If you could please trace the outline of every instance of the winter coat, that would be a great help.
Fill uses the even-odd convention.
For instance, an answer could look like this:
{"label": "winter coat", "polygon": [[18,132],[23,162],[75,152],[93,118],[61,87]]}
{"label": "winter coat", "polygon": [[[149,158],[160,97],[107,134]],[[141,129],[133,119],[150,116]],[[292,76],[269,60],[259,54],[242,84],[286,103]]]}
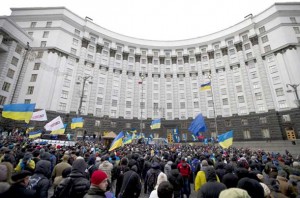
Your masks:
{"label": "winter coat", "polygon": [[27,189],[26,188],[25,186],[19,183],[15,183],[17,184],[13,184],[7,192],[2,196],[0,197],[6,197],[13,198],[17,197],[24,198],[36,198],[40,197],[36,194],[36,191]]}
{"label": "winter coat", "polygon": [[300,195],[300,176],[294,175],[290,175],[289,178],[289,183],[292,184],[293,188],[293,190],[294,194],[299,195]]}
{"label": "winter coat", "polygon": [[99,169],[106,173],[108,177],[108,179],[111,183],[112,180],[111,179],[111,174],[113,167],[113,165],[108,161],[104,161],[99,165]]}
{"label": "winter coat", "polygon": [[[195,186],[194,184],[195,191],[197,191],[207,182],[206,177],[206,170],[204,171],[199,171],[196,176],[195,181]],[[217,175],[216,174],[216,179],[219,183],[220,181]]]}
{"label": "winter coat", "polygon": [[122,196],[122,198],[138,198],[140,195],[142,187],[141,180],[140,176],[137,173],[137,166],[134,165],[130,170],[124,173],[124,176],[122,186],[120,190],[120,192]]}
{"label": "winter coat", "polygon": [[0,182],[0,197],[6,197],[3,195],[5,195],[11,186],[8,182]]}
{"label": "winter coat", "polygon": [[200,189],[197,194],[197,198],[216,197],[219,197],[220,192],[223,190],[227,189],[225,185],[216,181],[213,182],[208,182],[203,185]]}
{"label": "winter coat", "polygon": [[167,175],[165,173],[161,172],[158,176],[156,185],[154,189],[150,194],[150,197],[148,198],[158,198],[157,190],[159,185],[161,185],[159,184],[165,181],[168,181]]}
{"label": "winter coat", "polygon": [[59,184],[54,193],[55,196],[57,196],[66,190],[63,197],[81,198],[86,194],[90,187],[90,182],[85,176],[86,163],[85,163],[84,159],[76,159],[73,163],[71,172],[68,178],[63,179],[61,183]]}
{"label": "winter coat", "polygon": [[154,188],[155,184],[154,182],[154,186],[151,188],[147,185],[149,184],[148,181],[149,183],[148,179],[149,179],[151,175],[155,173],[158,176],[161,171],[160,169],[160,165],[156,162],[155,161],[152,165],[151,169],[149,169],[146,175],[144,185],[144,193],[146,194],[147,192],[151,193],[151,192]]}
{"label": "winter coat", "polygon": [[59,163],[54,167],[54,168],[52,172],[52,179],[55,179],[55,177],[62,176],[62,173],[64,169],[71,167],[71,166],[67,161],[63,161]]}
{"label": "winter coat", "polygon": [[112,180],[117,180],[116,183],[116,191],[115,193],[116,195],[119,194],[120,190],[122,186],[124,175],[124,173],[130,170],[128,166],[126,165],[119,165],[115,167],[114,167],[112,171]]}
{"label": "winter coat", "polygon": [[92,186],[91,187],[88,191],[86,195],[85,194],[84,198],[106,198],[105,192],[102,190],[96,187]]}
{"label": "winter coat", "polygon": [[276,179],[279,181],[279,188],[281,192],[282,193],[287,196],[290,197],[291,197],[292,193],[293,193],[293,189],[292,185],[288,183],[288,181],[285,177],[279,176],[278,175]]}
{"label": "winter coat", "polygon": [[48,178],[47,179],[47,175],[50,175],[51,169],[51,163],[48,161],[44,160],[40,160],[36,165],[35,173],[34,174],[31,178],[40,178],[40,179],[37,184],[37,185],[34,190],[36,190],[36,194],[41,198],[47,198],[48,196],[48,191],[50,187],[50,182]]}
{"label": "winter coat", "polygon": [[173,191],[174,197],[175,198],[181,197],[181,192],[180,194],[182,187],[183,189],[184,181],[182,176],[179,172],[178,169],[172,169],[169,175],[168,174],[168,178],[169,182],[173,185],[174,193]]}

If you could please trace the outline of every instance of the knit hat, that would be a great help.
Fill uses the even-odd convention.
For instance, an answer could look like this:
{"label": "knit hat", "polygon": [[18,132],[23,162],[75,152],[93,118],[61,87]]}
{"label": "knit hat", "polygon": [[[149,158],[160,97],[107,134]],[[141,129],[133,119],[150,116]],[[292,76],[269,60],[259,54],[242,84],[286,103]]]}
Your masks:
{"label": "knit hat", "polygon": [[8,170],[7,166],[1,164],[0,167],[0,182],[7,180],[7,176]]}
{"label": "knit hat", "polygon": [[237,188],[232,188],[228,189],[221,191],[220,195],[219,193],[219,198],[230,198],[228,197],[233,198],[250,198],[250,197],[246,190],[241,189]]}
{"label": "knit hat", "polygon": [[202,160],[201,165],[204,166],[208,166],[208,164],[207,160]]}
{"label": "knit hat", "polygon": [[98,185],[104,180],[107,178],[108,178],[105,172],[104,172],[100,170],[97,170],[93,172],[91,179],[91,184]]}

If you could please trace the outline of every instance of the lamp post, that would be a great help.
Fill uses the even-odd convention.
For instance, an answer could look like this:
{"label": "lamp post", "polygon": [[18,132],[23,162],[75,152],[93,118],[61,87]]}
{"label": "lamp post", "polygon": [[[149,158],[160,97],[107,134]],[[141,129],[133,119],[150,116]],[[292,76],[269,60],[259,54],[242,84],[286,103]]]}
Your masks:
{"label": "lamp post", "polygon": [[298,107],[299,109],[300,107],[300,102],[299,98],[298,91],[297,89],[300,84],[286,84],[287,89],[289,87],[290,87],[294,90],[287,90],[287,92],[294,92],[296,97],[296,104]]}
{"label": "lamp post", "polygon": [[[85,86],[88,79],[91,78],[92,80],[92,76],[88,75],[88,76],[81,77],[80,75],[79,79],[82,78],[83,82],[82,90],[80,98],[79,106],[78,111],[78,115],[81,115],[82,103],[83,103],[84,93]],[[77,83],[76,81],[76,84],[80,84],[79,80]],[[89,83],[90,84],[92,84],[91,80]]]}
{"label": "lamp post", "polygon": [[143,73],[140,75],[141,83],[141,91],[142,89],[141,96],[141,103],[140,107],[141,109],[141,113],[140,128],[140,132],[142,135],[143,131],[143,82],[145,78],[145,76]]}
{"label": "lamp post", "polygon": [[211,90],[212,96],[212,101],[213,107],[214,117],[215,127],[216,137],[218,136],[218,132],[217,121],[217,117],[215,109],[214,97],[213,92],[212,79],[211,81],[212,77],[210,73],[208,76],[208,77],[210,81]]}

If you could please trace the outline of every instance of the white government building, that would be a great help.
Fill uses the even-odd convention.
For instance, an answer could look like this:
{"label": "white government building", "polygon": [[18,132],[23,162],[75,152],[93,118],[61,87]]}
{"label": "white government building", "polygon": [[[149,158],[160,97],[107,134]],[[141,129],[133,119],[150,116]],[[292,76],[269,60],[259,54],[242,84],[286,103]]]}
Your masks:
{"label": "white government building", "polygon": [[[120,118],[128,120],[164,118],[165,122],[187,120],[201,113],[208,119],[214,119],[216,113],[219,120],[225,120],[225,128],[230,127],[232,118],[241,118],[242,126],[247,126],[251,116],[255,116],[267,126],[257,129],[263,133],[262,138],[272,138],[272,133],[282,133],[268,128],[275,123],[266,119],[269,114],[276,115],[276,112],[284,112],[283,121],[292,122],[289,130],[300,131],[299,104],[297,89],[299,93],[300,74],[300,2],[292,3],[276,3],[255,16],[251,15],[232,26],[211,34],[190,39],[171,41],[157,41],[135,38],[110,31],[93,22],[89,17],[83,18],[64,7],[11,8],[11,16],[0,16],[0,104],[19,103],[36,103],[36,108],[61,113],[78,112],[83,115],[92,115],[96,117]],[[211,80],[212,90],[201,91],[199,86]],[[240,136],[247,140],[253,136],[250,127]],[[288,112],[298,112],[297,116],[292,116]],[[210,123],[212,134],[215,126]]]}

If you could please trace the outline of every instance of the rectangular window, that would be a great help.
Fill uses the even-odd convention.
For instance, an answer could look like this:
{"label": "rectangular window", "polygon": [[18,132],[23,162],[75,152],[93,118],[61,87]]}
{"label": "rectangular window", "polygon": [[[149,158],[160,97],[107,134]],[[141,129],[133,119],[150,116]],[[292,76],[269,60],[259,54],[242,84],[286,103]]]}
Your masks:
{"label": "rectangular window", "polygon": [[226,127],[230,127],[231,125],[231,121],[229,120],[225,120],[224,123]]}
{"label": "rectangular window", "polygon": [[68,98],[68,91],[62,90],[61,97],[61,98],[66,99]]}
{"label": "rectangular window", "polygon": [[195,101],[194,104],[194,108],[199,108],[199,102]]}
{"label": "rectangular window", "polygon": [[262,37],[261,36],[262,43],[265,43],[269,41],[268,38],[268,36],[266,35]]}
{"label": "rectangular window", "polygon": [[275,88],[276,95],[277,97],[285,95],[284,94],[283,88],[277,88],[276,90]]}
{"label": "rectangular window", "polygon": [[208,107],[213,107],[213,100],[208,100]]}
{"label": "rectangular window", "polygon": [[36,82],[37,78],[37,74],[32,74],[30,80],[30,82]]}
{"label": "rectangular window", "polygon": [[238,96],[238,102],[240,103],[244,103],[244,101],[245,103],[244,96]]}
{"label": "rectangular window", "polygon": [[262,137],[265,138],[270,138],[270,133],[268,128],[263,129],[261,130],[262,134]]}
{"label": "rectangular window", "polygon": [[[249,59],[253,57],[252,52],[248,52],[250,53],[246,53],[246,58]],[[254,65],[254,64],[253,63],[253,65]]]}
{"label": "rectangular window", "polygon": [[260,91],[259,93],[255,93],[255,96],[256,100],[262,100],[262,93]]}
{"label": "rectangular window", "polygon": [[104,98],[98,97],[97,96],[96,104],[98,105],[102,105],[103,99]]}
{"label": "rectangular window", "polygon": [[0,96],[0,105],[4,105],[6,100],[6,97],[1,95]]}
{"label": "rectangular window", "polygon": [[131,108],[131,101],[126,101],[126,108]]}
{"label": "rectangular window", "polygon": [[11,63],[12,65],[17,66],[19,59],[15,57],[13,57]]}
{"label": "rectangular window", "polygon": [[293,27],[295,34],[300,34],[300,32],[299,27]]}
{"label": "rectangular window", "polygon": [[263,26],[259,28],[259,33],[261,34],[265,32],[266,32],[265,27]]}
{"label": "rectangular window", "polygon": [[265,53],[271,51],[271,49],[270,45],[268,45],[264,47],[264,49]]}
{"label": "rectangular window", "polygon": [[238,93],[242,92],[242,85],[238,85],[237,87],[236,85],[236,92]]}
{"label": "rectangular window", "polygon": [[244,126],[248,125],[248,120],[246,119],[241,119],[241,124]]}
{"label": "rectangular window", "polygon": [[72,44],[76,46],[78,45],[79,41],[80,40],[78,40],[74,38],[73,37],[73,41]]}
{"label": "rectangular window", "polygon": [[243,133],[244,139],[251,139],[251,135],[249,130],[244,130]]}
{"label": "rectangular window", "polygon": [[167,103],[167,109],[172,109],[172,103]]}
{"label": "rectangular window", "polygon": [[43,56],[43,51],[38,51],[37,56],[37,58],[42,58]]}
{"label": "rectangular window", "polygon": [[77,29],[75,29],[74,32],[76,35],[80,36],[80,31]]}
{"label": "rectangular window", "polygon": [[90,52],[94,52],[95,51],[95,47],[90,45],[88,47],[88,51]]}
{"label": "rectangular window", "polygon": [[123,57],[119,54],[116,54],[116,60],[121,60],[122,58]]}
{"label": "rectangular window", "polygon": [[185,102],[180,102],[180,109],[185,109]]}
{"label": "rectangular window", "polygon": [[25,99],[24,102],[26,104],[30,104],[31,103],[31,99]]}
{"label": "rectangular window", "polygon": [[291,24],[292,23],[297,23],[296,18],[294,17],[290,17]]}
{"label": "rectangular window", "polygon": [[37,23],[38,22],[31,22],[30,28],[31,27],[32,28],[36,27]]}
{"label": "rectangular window", "polygon": [[8,92],[11,84],[7,82],[4,82],[2,88],[2,90]]}
{"label": "rectangular window", "polygon": [[234,55],[235,54],[235,50],[234,49],[230,49],[229,51],[229,55]]}
{"label": "rectangular window", "polygon": [[282,108],[287,108],[287,105],[285,100],[280,101],[278,102],[279,106],[279,108],[284,109]]}
{"label": "rectangular window", "polygon": [[73,48],[71,48],[71,54],[76,55],[77,50]]}
{"label": "rectangular window", "polygon": [[250,47],[250,43],[248,43],[244,45],[244,49],[247,50],[248,50],[252,47]]}
{"label": "rectangular window", "polygon": [[27,95],[32,95],[34,90],[34,86],[29,86],[27,90]]}
{"label": "rectangular window", "polygon": [[257,73],[255,72],[257,71],[253,72],[250,73],[251,79],[253,79],[257,78]]}
{"label": "rectangular window", "polygon": [[229,98],[223,98],[222,101],[223,105],[228,105],[229,104],[228,99]]}
{"label": "rectangular window", "polygon": [[65,79],[63,85],[65,87],[70,87],[70,85],[71,81],[67,79]]}
{"label": "rectangular window", "polygon": [[46,47],[47,42],[45,41],[41,41],[40,47]]}
{"label": "rectangular window", "polygon": [[34,66],[33,70],[39,70],[40,66],[40,63],[35,63]]}
{"label": "rectangular window", "polygon": [[93,56],[89,54],[88,53],[87,57],[89,60],[93,60]]}
{"label": "rectangular window", "polygon": [[221,88],[221,95],[227,95],[227,91],[226,88]]}
{"label": "rectangular window", "polygon": [[227,40],[227,45],[229,46],[233,46],[233,40],[229,40],[228,42]]}
{"label": "rectangular window", "polygon": [[119,101],[115,100],[112,100],[112,105],[113,107],[117,107],[117,102]]}
{"label": "rectangular window", "polygon": [[19,45],[17,45],[15,51],[16,53],[21,54],[22,52],[22,47]]}
{"label": "rectangular window", "polygon": [[291,122],[291,119],[289,114],[285,114],[287,115],[282,115],[282,120],[284,123],[289,122]]}
{"label": "rectangular window", "polygon": [[52,26],[52,22],[47,22],[46,25],[47,29],[48,28]]}
{"label": "rectangular window", "polygon": [[65,103],[60,103],[59,106],[59,110],[62,111],[66,111],[66,108],[67,104]]}
{"label": "rectangular window", "polygon": [[267,122],[267,117],[260,117],[259,120],[260,124],[266,124]]}
{"label": "rectangular window", "polygon": [[9,68],[7,73],[7,77],[12,79],[14,76],[15,71]]}
{"label": "rectangular window", "polygon": [[276,73],[278,70],[276,65],[271,65],[270,68],[270,73]]}
{"label": "rectangular window", "polygon": [[247,42],[249,40],[248,35],[242,35],[242,38],[243,42]]}
{"label": "rectangular window", "polygon": [[49,31],[44,31],[43,34],[43,38],[48,38],[49,36]]}

